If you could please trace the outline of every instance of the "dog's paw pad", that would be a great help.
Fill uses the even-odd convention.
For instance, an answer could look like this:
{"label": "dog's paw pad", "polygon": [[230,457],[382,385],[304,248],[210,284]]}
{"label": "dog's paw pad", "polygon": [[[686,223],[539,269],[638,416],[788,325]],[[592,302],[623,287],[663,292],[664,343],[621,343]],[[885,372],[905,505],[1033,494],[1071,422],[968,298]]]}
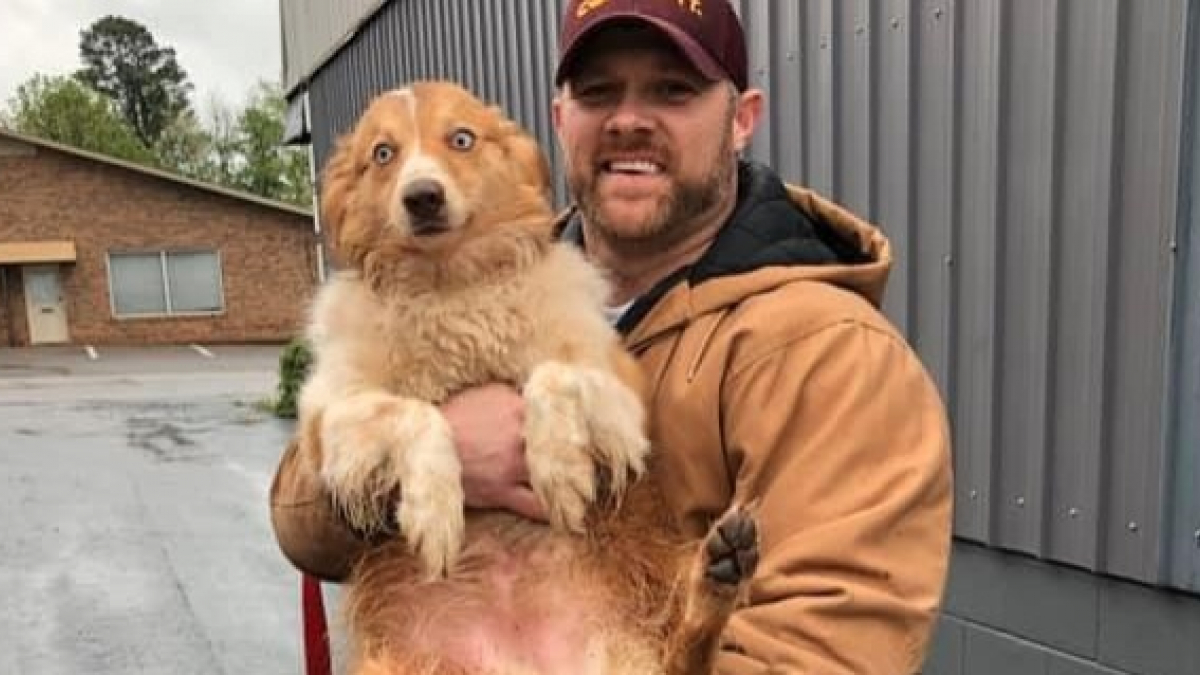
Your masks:
{"label": "dog's paw pad", "polygon": [[750,578],[757,568],[759,553],[757,525],[751,513],[744,509],[736,509],[725,515],[715,526],[710,533],[705,543],[706,569],[706,577],[714,583],[727,586],[735,586]]}

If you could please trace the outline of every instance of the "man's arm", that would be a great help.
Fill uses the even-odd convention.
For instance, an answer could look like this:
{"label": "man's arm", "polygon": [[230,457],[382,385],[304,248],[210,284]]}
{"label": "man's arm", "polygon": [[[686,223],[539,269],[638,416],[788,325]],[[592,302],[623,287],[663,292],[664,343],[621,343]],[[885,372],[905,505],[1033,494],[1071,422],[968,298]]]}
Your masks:
{"label": "man's arm", "polygon": [[271,522],[277,542],[282,552],[297,569],[327,581],[343,581],[348,576],[355,561],[367,547],[366,541],[355,534],[349,526],[335,512],[330,494],[316,471],[315,463],[305,460],[297,440],[292,440],[285,451],[276,472],[270,493]]}
{"label": "man's arm", "polygon": [[[491,385],[466,391],[447,402],[441,409],[451,427],[462,465],[464,489],[468,506],[483,508],[504,508],[534,519],[545,520],[545,513],[530,487],[523,457],[522,431],[524,403],[519,394],[509,386]],[[344,581],[368,544],[351,529],[335,511],[330,495],[317,471],[316,463],[304,457],[297,442],[293,441],[286,450],[279,464],[270,493],[272,526],[280,549],[296,568],[327,581]]]}
{"label": "man's arm", "polygon": [[948,432],[942,402],[916,357],[896,335],[882,328],[847,320],[781,346],[729,373],[722,407],[726,446],[736,473],[736,498],[757,501],[762,551],[757,574],[751,585],[749,606],[734,614],[724,634],[714,672],[729,675],[774,672],[820,675],[908,675],[919,670],[941,599],[949,558],[952,495]]}

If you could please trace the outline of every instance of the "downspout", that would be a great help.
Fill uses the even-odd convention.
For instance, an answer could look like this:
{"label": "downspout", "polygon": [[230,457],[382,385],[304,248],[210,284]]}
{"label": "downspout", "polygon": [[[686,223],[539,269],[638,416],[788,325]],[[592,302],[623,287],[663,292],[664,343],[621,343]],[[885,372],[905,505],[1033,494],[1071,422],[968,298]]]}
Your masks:
{"label": "downspout", "polygon": [[3,316],[4,316],[8,339],[7,346],[12,347],[16,347],[15,327],[15,323],[12,317],[11,307],[12,305],[9,292],[8,273],[8,268],[0,264],[0,301],[3,305]]}
{"label": "downspout", "polygon": [[324,237],[321,219],[320,190],[319,184],[320,172],[316,164],[316,154],[309,127],[311,123],[311,108],[310,93],[306,85],[303,95],[303,123],[305,133],[309,135],[307,150],[309,161],[310,184],[312,189],[311,204],[314,232],[316,236],[317,264],[317,278],[318,284],[323,284],[326,280],[326,262]]}

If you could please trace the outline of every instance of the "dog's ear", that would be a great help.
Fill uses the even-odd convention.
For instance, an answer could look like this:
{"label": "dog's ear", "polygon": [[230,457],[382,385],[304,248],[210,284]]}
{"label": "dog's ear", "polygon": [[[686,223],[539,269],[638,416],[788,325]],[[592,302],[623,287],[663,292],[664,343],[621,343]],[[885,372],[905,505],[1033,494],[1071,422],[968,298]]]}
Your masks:
{"label": "dog's ear", "polygon": [[514,122],[504,119],[501,124],[501,143],[511,166],[516,172],[517,183],[534,188],[543,195],[548,195],[550,191],[550,166],[546,155],[538,141]]}
{"label": "dog's ear", "polygon": [[353,136],[348,134],[338,139],[333,153],[327,162],[322,175],[320,206],[322,232],[326,232],[326,242],[337,258],[342,259],[347,254],[341,241],[350,200],[356,179],[363,171],[362,165],[355,156],[354,149]]}

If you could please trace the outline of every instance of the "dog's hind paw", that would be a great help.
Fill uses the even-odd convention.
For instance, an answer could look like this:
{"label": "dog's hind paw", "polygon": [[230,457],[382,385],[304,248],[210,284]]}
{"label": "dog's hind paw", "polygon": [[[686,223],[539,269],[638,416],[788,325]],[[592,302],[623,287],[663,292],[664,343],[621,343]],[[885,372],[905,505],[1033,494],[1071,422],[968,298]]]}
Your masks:
{"label": "dog's hind paw", "polygon": [[757,526],[752,514],[746,508],[736,507],[724,515],[711,530],[705,542],[705,577],[713,584],[719,587],[735,588],[740,584],[752,577],[758,564],[759,552]]}

